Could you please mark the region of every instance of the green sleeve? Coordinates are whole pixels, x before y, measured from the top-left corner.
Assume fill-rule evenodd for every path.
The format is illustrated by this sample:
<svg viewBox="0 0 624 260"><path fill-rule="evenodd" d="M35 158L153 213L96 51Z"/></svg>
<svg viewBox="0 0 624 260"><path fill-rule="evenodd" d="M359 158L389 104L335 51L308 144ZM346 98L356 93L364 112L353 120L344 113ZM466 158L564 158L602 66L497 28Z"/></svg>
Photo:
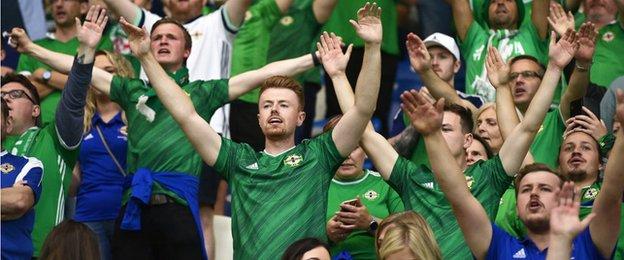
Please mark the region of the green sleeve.
<svg viewBox="0 0 624 260"><path fill-rule="evenodd" d="M329 131L314 138L310 141L310 146L317 154L319 161L325 170L323 172L330 174L332 178L340 165L345 159L343 156L341 156L333 140L332 135L333 131Z"/></svg>
<svg viewBox="0 0 624 260"><path fill-rule="evenodd" d="M495 192L495 196L502 197L505 192L509 187L514 177L510 177L506 172L503 166L499 155L497 155L492 158L486 161L476 162L482 170L479 172L483 173L478 178L482 178L483 182L487 184L490 189Z"/></svg>
<svg viewBox="0 0 624 260"><path fill-rule="evenodd" d="M406 187L409 185L410 181L409 176L409 172L416 172L415 165L404 158L399 156L396 161L393 168L390 176L387 182L394 190L400 194L405 194Z"/></svg>
<svg viewBox="0 0 624 260"><path fill-rule="evenodd" d="M191 96L195 107L199 115L206 120L209 121L216 110L220 107L229 102L229 96L228 79L202 81L199 86L191 90Z"/></svg>
<svg viewBox="0 0 624 260"><path fill-rule="evenodd" d="M242 149L240 149L240 144L235 143L235 142L221 136L221 145L217 159L213 167L221 177L225 179L225 180L230 183L232 171L236 167L238 160L240 154L241 156Z"/></svg>
<svg viewBox="0 0 624 260"><path fill-rule="evenodd" d="M459 41L461 53L464 59L469 59L470 55L474 52L474 49L481 45L483 45L488 36L488 32L477 22L473 20L469 27L465 37L464 41Z"/></svg>
<svg viewBox="0 0 624 260"><path fill-rule="evenodd" d="M389 210L390 214L392 214L405 211L404 206L404 205L402 200L398 194L393 188L389 187L388 191L388 195L387 206Z"/></svg>
<svg viewBox="0 0 624 260"><path fill-rule="evenodd" d="M32 73L36 69L34 65L34 60L31 56L24 54L20 54L16 70L17 74L23 71L27 71Z"/></svg>
<svg viewBox="0 0 624 260"><path fill-rule="evenodd" d="M54 142L54 148L57 154L61 156L67 164L67 166L72 170L78 158L79 147L72 150L67 149L62 145L58 135L55 122L53 121L43 126L42 130L47 132L46 134L50 135Z"/></svg>
<svg viewBox="0 0 624 260"><path fill-rule="evenodd" d="M110 85L110 92L109 96L112 101L120 105L124 109L122 110L127 110L128 105L130 104L130 93L129 89L131 80L130 79L114 75Z"/></svg>

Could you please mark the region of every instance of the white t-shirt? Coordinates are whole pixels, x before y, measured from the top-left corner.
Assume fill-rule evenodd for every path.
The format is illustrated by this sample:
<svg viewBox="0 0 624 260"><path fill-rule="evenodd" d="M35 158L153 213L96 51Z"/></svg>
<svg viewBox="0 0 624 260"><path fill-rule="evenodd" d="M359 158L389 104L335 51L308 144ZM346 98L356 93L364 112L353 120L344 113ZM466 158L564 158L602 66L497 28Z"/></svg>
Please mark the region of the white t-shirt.
<svg viewBox="0 0 624 260"><path fill-rule="evenodd" d="M226 21L227 18L226 9L221 8L210 14L199 17L183 25L192 37L192 47L190 55L187 60L186 65L189 71L189 81L220 79L229 78L230 74L232 46L235 35L239 29L229 25ZM223 134L229 138L228 124L229 104L216 111L210 122L211 126L218 132ZM138 27L145 26L149 33L153 26L161 17L146 10L142 10L143 18ZM142 68L141 73L141 79L148 79Z"/></svg>

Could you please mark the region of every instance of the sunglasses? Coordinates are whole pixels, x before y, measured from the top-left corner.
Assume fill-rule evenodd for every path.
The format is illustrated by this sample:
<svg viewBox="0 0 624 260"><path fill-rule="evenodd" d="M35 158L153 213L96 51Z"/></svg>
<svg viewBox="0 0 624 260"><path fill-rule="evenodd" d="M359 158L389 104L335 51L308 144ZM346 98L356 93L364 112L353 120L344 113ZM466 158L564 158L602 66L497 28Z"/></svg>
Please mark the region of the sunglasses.
<svg viewBox="0 0 624 260"><path fill-rule="evenodd" d="M542 76L540 73L533 71L523 71L519 72L513 72L509 74L511 79L513 80L517 79L520 75L525 78L542 78Z"/></svg>
<svg viewBox="0 0 624 260"><path fill-rule="evenodd" d="M35 104L37 103L23 90L17 89L16 89L9 91L5 92L1 92L1 98L4 99L7 97L12 100L15 99L24 98L24 97L31 101L34 105Z"/></svg>

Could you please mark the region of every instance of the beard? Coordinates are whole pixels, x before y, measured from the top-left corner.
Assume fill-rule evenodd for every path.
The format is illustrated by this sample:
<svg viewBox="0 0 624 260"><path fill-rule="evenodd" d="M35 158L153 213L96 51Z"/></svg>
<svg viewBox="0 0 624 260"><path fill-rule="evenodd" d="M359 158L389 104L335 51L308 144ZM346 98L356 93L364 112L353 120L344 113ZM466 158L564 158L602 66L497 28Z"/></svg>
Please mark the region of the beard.
<svg viewBox="0 0 624 260"><path fill-rule="evenodd" d="M588 174L586 170L582 169L572 169L568 174L568 179L576 183L579 182L584 181L588 176Z"/></svg>
<svg viewBox="0 0 624 260"><path fill-rule="evenodd" d="M541 217L539 218L533 218L523 221L527 229L533 233L540 234L544 234L548 232L550 227L550 222L549 217Z"/></svg>

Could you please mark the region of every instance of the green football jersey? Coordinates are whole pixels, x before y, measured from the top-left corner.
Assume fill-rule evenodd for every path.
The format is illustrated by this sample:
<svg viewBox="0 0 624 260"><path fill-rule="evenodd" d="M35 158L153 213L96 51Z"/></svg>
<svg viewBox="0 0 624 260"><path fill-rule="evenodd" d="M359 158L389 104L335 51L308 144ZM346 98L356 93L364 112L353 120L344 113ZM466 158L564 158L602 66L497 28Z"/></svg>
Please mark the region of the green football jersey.
<svg viewBox="0 0 624 260"><path fill-rule="evenodd" d="M327 208L327 195L332 177L344 159L339 153L331 137L331 131L309 140L305 140L300 144L277 155L273 155L262 152L255 152L252 147L246 144L239 144L224 138L214 168L229 184L232 195L232 230L234 245L234 259L279 259L287 247L300 238L313 237L326 241L325 228L325 216Z"/></svg>
<svg viewBox="0 0 624 260"><path fill-rule="evenodd" d="M314 1L310 0L295 0L287 12L279 21L273 29L271 33L271 40L268 53L268 63L281 60L299 57L316 50L316 46L322 25L317 22L312 6ZM301 74L297 79L300 83L307 82L320 83L320 71L318 66Z"/></svg>
<svg viewBox="0 0 624 260"><path fill-rule="evenodd" d="M340 208L342 202L360 197L361 202L367 209L370 215L380 219L383 219L392 214L404 211L403 202L399 196L381 177L377 172L366 170L364 175L357 180L346 182L333 179L329 189L326 221L330 220ZM346 250L354 259L376 259L374 236L370 234L367 230L355 230L346 239L336 244L331 244L331 255L335 256Z"/></svg>
<svg viewBox="0 0 624 260"><path fill-rule="evenodd" d="M66 42L62 42L52 38L48 37L36 41L34 42L44 48L57 52L70 55L75 55L79 46L79 42L76 37ZM54 122L56 108L61 97L61 90L55 90L41 100L40 106L41 108L41 119L42 123L49 123ZM43 68L47 70L51 70L51 68L31 56L25 54L21 54L17 65L16 72L21 73L32 73L38 69ZM111 41L103 38L98 46L98 49L105 50L111 50L113 49Z"/></svg>
<svg viewBox="0 0 624 260"><path fill-rule="evenodd" d="M49 232L64 219L64 206L67 193L72 177L72 171L77 159L78 153L78 149L73 150L65 149L59 140L54 123L47 123L42 128L34 127L29 129L21 135L7 138L2 145L13 154L21 156L35 157L43 163L43 167L44 173L41 181L42 192L39 201L34 207L35 213L35 220L32 234L32 238L34 249L34 256L39 256L41 248Z"/></svg>
<svg viewBox="0 0 624 260"><path fill-rule="evenodd" d="M282 15L280 10L274 0L261 0L251 6L246 14L245 21L236 36L232 53L232 62L231 75L234 76L252 70L258 69L267 64L267 56L269 48L271 31L277 23ZM250 92L243 95L238 99L251 103L258 103L259 89L256 88Z"/></svg>
<svg viewBox="0 0 624 260"><path fill-rule="evenodd" d="M462 232L453 213L450 205L434 178L434 175L429 168L423 165L417 165L404 158L399 157L394 166L388 183L396 190L403 200L406 209L419 213L427 220L435 235L444 259L472 259L472 255L464 240ZM474 197L481 203L490 219L494 219L499 205L500 198L510 184L513 178L507 175L498 156L496 156L486 161L479 161L465 170L464 174L469 188Z"/></svg>
<svg viewBox="0 0 624 260"><path fill-rule="evenodd" d="M110 94L111 100L119 104L125 112L128 122L128 144L127 167L129 173L134 173L140 168L146 168L154 172L172 172L196 176L201 174L202 160L182 130L161 102L152 87L144 81L139 79L132 79L116 76L112 79ZM228 102L228 80L195 81L188 83L188 71L185 67L174 74L170 74L190 97L198 114L208 121L217 109ZM187 203L174 193L167 190L155 183L151 193L164 193L174 198L181 204ZM124 202L128 197L130 190L126 190ZM147 111L153 111L154 115L151 119Z"/></svg>
<svg viewBox="0 0 624 260"><path fill-rule="evenodd" d="M488 102L493 102L495 98L495 89L490 85L485 67L485 61L488 47L493 46L497 48L505 61L519 55L530 55L536 57L542 64L546 64L548 49L548 39L544 40L540 39L536 27L531 23L523 23L518 30L489 30L482 26L477 22L473 22L469 28L465 39L460 45L462 55L466 61L466 94L477 94L481 96Z"/></svg>
<svg viewBox="0 0 624 260"><path fill-rule="evenodd" d="M333 32L337 35L342 37L344 44L354 44L354 47L360 47L364 46L363 40L358 37L349 20L353 20L357 21L357 11L369 1L357 0L351 0L347 1L338 1L335 8L332 13L323 30L329 32ZM382 8L381 22L384 29L382 41L381 50L392 55L399 55L397 20L396 4L399 0L385 0L383 1L377 1L378 6Z"/></svg>
<svg viewBox="0 0 624 260"><path fill-rule="evenodd" d="M558 108L550 110L546 115L541 126L536 135L530 149L530 150L536 163L537 162L546 164L553 169L558 168L558 159L559 149L563 141L563 134L565 130L565 125Z"/></svg>

